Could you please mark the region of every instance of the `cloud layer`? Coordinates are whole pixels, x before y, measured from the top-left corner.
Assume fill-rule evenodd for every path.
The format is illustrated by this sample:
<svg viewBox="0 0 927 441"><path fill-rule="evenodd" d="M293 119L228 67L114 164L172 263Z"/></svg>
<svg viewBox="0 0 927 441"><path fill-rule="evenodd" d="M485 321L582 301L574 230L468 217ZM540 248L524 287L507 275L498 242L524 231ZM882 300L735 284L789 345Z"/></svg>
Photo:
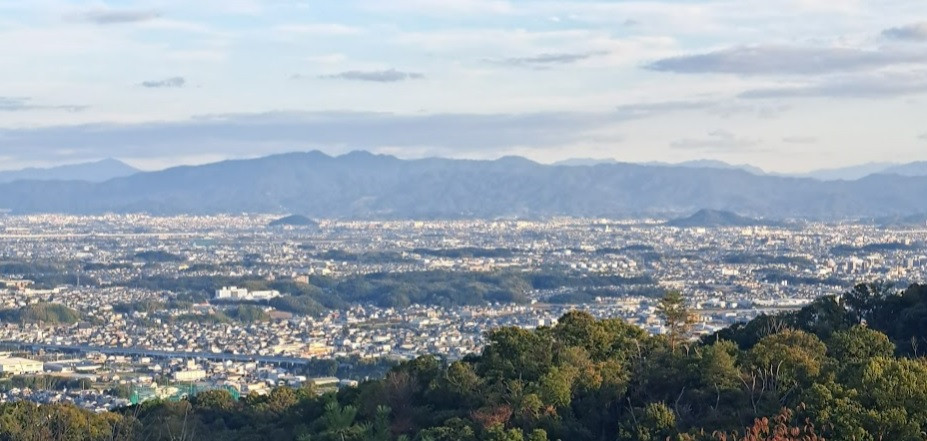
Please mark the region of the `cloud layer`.
<svg viewBox="0 0 927 441"><path fill-rule="evenodd" d="M649 70L687 74L705 74L709 73L749 75L816 75L871 70L901 64L915 64L927 62L927 52L921 51L883 50L868 50L848 48L824 48L785 46L752 46L732 48L711 52L673 57L662 59L646 65Z"/></svg>
<svg viewBox="0 0 927 441"><path fill-rule="evenodd" d="M0 152L8 169L35 158L72 161L105 157L158 157L162 164L179 164L193 157L218 159L306 149L375 149L406 158L436 153L470 158L514 153L549 163L576 155L646 161L671 161L707 158L755 164L771 170L833 166L882 160L923 151L923 115L927 110L927 3L908 0L783 0L779 1L591 0L365 0L309 3L290 0L121 0L11 1L0 6L7 25L0 24L3 81L0 88ZM803 151L801 162L787 153ZM851 120L865 120L866 125L846 125Z"/></svg>
<svg viewBox="0 0 927 441"><path fill-rule="evenodd" d="M319 76L322 79L330 79L386 83L402 82L403 81L424 79L425 75L421 73L399 71L395 69L371 71L363 71L355 70ZM302 78L298 75L293 77L297 79Z"/></svg>
<svg viewBox="0 0 927 441"><path fill-rule="evenodd" d="M493 64L540 69L545 69L560 65L566 65L575 63L595 57L605 55L607 52L599 51L593 52L563 53L548 53L527 57L517 57L498 59L487 59L486 61Z"/></svg>
<svg viewBox="0 0 927 441"><path fill-rule="evenodd" d="M149 10L108 10L92 10L75 15L74 18L79 21L100 25L113 25L144 22L154 20L161 16L160 12Z"/></svg>
<svg viewBox="0 0 927 441"><path fill-rule="evenodd" d="M927 41L927 21L896 27L890 28L883 31L882 34L885 37L898 40L923 41Z"/></svg>
<svg viewBox="0 0 927 441"><path fill-rule="evenodd" d="M57 110L69 112L78 112L86 110L89 106L77 105L49 105L35 104L30 97L6 97L0 96L0 111L5 112L17 112L37 110Z"/></svg>
<svg viewBox="0 0 927 441"><path fill-rule="evenodd" d="M154 80L144 81L139 85L145 88L181 88L185 86L187 82L185 78L181 77L172 77L166 79L158 80Z"/></svg>
<svg viewBox="0 0 927 441"><path fill-rule="evenodd" d="M157 157L188 154L193 149L200 154L221 153L231 155L263 154L320 147L345 151L360 149L376 150L382 147L408 147L444 155L472 151L500 149L523 145L529 145L541 148L561 145L583 138L585 131L625 118L619 114L547 113L503 114L449 114L409 115L357 112L272 112L256 114L205 115L185 121L138 124L115 124L107 123L24 129L0 129L6 154L25 160L62 160L83 157ZM68 150L63 153L57 147L67 144Z"/></svg>
<svg viewBox="0 0 927 441"><path fill-rule="evenodd" d="M822 80L802 85L763 88L746 91L740 94L741 98L753 99L786 98L866 98L870 99L902 96L927 93L927 72L914 72L907 74L874 74L855 76L848 76Z"/></svg>

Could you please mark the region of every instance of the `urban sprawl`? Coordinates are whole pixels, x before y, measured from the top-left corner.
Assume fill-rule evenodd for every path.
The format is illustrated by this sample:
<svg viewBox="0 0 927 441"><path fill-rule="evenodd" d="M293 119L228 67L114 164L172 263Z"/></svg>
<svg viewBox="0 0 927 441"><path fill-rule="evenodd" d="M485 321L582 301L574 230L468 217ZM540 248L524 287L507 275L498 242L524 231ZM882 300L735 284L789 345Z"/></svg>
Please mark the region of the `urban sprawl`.
<svg viewBox="0 0 927 441"><path fill-rule="evenodd" d="M883 279L901 285L924 278L927 266L924 248L927 228L885 227L852 223L798 223L764 227L669 227L660 219L615 220L597 219L422 221L344 221L294 222L271 226L277 215L151 217L143 215L70 216L58 215L0 216L0 375L0 401L71 402L99 412L156 397L169 399L220 387L239 395L266 392L277 385L323 389L348 386L383 372L393 363L429 353L452 361L481 350L487 330L502 326L535 327L552 325L565 312L579 308L599 317L618 317L656 334L665 332L655 310L662 292L680 290L699 317L695 332L701 336L761 314L799 308L822 295L839 294L856 283ZM424 293L407 292L421 278L430 280ZM341 299L337 295L364 291L365 297ZM453 286L439 286L445 276Z"/></svg>

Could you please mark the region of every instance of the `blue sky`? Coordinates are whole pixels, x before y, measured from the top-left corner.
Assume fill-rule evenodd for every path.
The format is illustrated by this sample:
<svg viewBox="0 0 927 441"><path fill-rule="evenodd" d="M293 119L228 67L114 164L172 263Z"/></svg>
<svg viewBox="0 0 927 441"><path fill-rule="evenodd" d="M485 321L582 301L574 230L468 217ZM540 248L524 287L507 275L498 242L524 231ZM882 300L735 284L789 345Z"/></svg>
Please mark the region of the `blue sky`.
<svg viewBox="0 0 927 441"><path fill-rule="evenodd" d="M723 0L711 1L475 0L126 0L120 1L0 0L0 169L62 164L115 156L146 169L317 148L333 155L361 149L409 158L432 156L488 159L518 154L544 163L578 157L674 162L706 158L756 165L771 171L792 172L870 162L927 161L927 2L916 0Z"/></svg>

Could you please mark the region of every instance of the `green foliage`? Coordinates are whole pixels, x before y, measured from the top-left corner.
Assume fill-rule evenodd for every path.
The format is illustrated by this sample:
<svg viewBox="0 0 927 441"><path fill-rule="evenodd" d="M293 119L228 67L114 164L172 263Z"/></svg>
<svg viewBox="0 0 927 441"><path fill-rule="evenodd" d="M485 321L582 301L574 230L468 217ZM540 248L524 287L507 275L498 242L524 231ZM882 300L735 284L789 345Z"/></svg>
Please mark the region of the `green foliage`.
<svg viewBox="0 0 927 441"><path fill-rule="evenodd" d="M0 439L10 441L123 441L135 440L137 427L134 418L113 413L94 414L71 405L52 404L39 406L25 402L0 404Z"/></svg>
<svg viewBox="0 0 927 441"><path fill-rule="evenodd" d="M37 323L49 325L74 324L80 321L81 317L80 313L63 305L54 303L34 303L15 310L6 310L0 311L0 321L8 322L29 323Z"/></svg>
<svg viewBox="0 0 927 441"><path fill-rule="evenodd" d="M141 300L136 302L115 304L113 306L113 311L126 314L135 312L152 313L160 311L166 308L165 303L155 300Z"/></svg>
<svg viewBox="0 0 927 441"><path fill-rule="evenodd" d="M891 357L895 351L895 347L885 334L862 326L855 326L849 330L837 332L832 335L828 343L829 355L844 363L859 363L875 357Z"/></svg>
<svg viewBox="0 0 927 441"><path fill-rule="evenodd" d="M264 309L250 305L240 305L236 307L225 311L225 314L229 317L243 323L250 323L270 321L271 317Z"/></svg>
<svg viewBox="0 0 927 441"><path fill-rule="evenodd" d="M567 312L554 327L534 329L502 328L489 331L483 352L450 363L424 356L391 368L384 378L320 396L312 389L276 388L265 396L249 396L236 403L225 391L205 392L187 402L151 402L116 413L93 415L71 408L18 404L0 405L0 440L114 439L127 440L169 440L458 441L632 440L647 441L719 441L922 440L927 428L927 360L914 356L909 344L889 337L918 330L916 323L927 322L927 311L920 313L924 289L916 285L899 294L876 287L859 287L842 298L824 298L796 312L776 317L762 317L683 348L665 336L653 337L617 319L598 320L583 312ZM52 430L62 417L84 433L73 438L57 438L37 430ZM687 313L677 297L669 296L663 313L683 324ZM118 428L121 438L98 436L105 429ZM248 315L250 306L232 315ZM893 314L901 319L885 320Z"/></svg>
<svg viewBox="0 0 927 441"><path fill-rule="evenodd" d="M678 343L688 338L696 319L695 315L688 308L685 300L679 291L668 291L660 301L657 307L657 312L663 320L669 337L670 343L674 350Z"/></svg>
<svg viewBox="0 0 927 441"><path fill-rule="evenodd" d="M134 259L148 263L162 263L183 262L186 260L184 257L161 250L149 250L136 253L133 257Z"/></svg>
<svg viewBox="0 0 927 441"><path fill-rule="evenodd" d="M614 275L594 275L566 272L554 268L532 273L509 271L485 272L436 271L396 272L353 275L338 279L314 276L308 284L285 280L273 281L249 278L216 276L194 276L180 277L152 276L124 282L128 286L185 293L191 292L202 293L207 299L216 288L229 285L242 286L254 290L275 289L286 295L264 303L280 310L300 314L318 315L328 309L337 309L353 304L373 304L385 307L402 307L414 304L445 306L478 305L496 302L503 303L526 303L530 290L552 290L565 287L577 290L576 302L590 302L597 296L613 297L641 289L653 288L654 281L647 277L625 277ZM330 251L320 257L352 261L371 260L396 260L402 256L372 255L355 255L338 251Z"/></svg>

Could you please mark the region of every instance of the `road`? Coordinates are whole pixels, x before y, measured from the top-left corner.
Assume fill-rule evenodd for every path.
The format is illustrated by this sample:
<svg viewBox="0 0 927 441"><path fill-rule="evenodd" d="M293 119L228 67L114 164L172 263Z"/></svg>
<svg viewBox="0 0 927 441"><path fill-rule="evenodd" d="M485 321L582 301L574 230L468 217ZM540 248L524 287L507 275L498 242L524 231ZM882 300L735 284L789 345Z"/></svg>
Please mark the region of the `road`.
<svg viewBox="0 0 927 441"><path fill-rule="evenodd" d="M182 358L205 359L216 361L227 361L246 362L253 361L267 364L286 365L308 365L313 360L306 358L221 353L203 352L181 352L152 350L141 348L130 348L108 347L85 345L62 345L8 341L1 341L0 346L12 347L35 350L42 349L62 352L99 353L111 355L139 356L157 358Z"/></svg>

